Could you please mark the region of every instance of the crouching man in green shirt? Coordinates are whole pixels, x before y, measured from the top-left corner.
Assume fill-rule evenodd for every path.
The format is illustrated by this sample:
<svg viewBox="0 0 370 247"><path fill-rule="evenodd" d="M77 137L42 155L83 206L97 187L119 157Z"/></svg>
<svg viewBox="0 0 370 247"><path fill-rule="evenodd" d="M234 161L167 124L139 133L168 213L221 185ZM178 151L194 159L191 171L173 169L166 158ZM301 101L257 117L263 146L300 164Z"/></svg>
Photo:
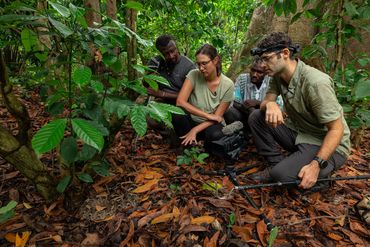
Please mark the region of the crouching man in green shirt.
<svg viewBox="0 0 370 247"><path fill-rule="evenodd" d="M300 179L299 188L308 189L314 186L318 178L327 177L335 170L342 166L350 152L350 132L343 116L343 110L336 97L332 79L326 74L296 59L292 56L299 50L299 46L295 45L287 34L279 32L275 32L266 37L259 43L257 48L252 49L251 53L260 57L268 75L273 77L268 90L259 110L253 112L248 121L259 154L265 157L269 165L267 169L253 175L254 179L264 182L275 181L285 182ZM281 94L288 117L284 119L281 109L276 103L276 98ZM281 151L280 146L291 153L286 157Z"/></svg>

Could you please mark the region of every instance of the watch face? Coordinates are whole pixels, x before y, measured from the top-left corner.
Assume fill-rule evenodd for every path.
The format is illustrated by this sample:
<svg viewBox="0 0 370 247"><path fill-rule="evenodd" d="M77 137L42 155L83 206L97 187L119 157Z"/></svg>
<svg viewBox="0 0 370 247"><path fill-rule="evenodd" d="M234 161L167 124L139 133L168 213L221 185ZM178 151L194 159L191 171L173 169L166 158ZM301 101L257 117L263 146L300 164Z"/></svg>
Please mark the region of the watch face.
<svg viewBox="0 0 370 247"><path fill-rule="evenodd" d="M320 168L323 169L327 167L328 163L327 161L323 160L319 163Z"/></svg>

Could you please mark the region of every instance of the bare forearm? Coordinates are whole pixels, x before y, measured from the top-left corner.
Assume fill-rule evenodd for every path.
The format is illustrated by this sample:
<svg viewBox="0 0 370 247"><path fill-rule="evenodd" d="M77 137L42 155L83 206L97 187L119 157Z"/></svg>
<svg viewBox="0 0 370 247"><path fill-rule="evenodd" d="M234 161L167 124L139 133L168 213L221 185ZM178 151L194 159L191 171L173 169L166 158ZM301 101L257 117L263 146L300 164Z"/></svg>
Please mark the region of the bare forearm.
<svg viewBox="0 0 370 247"><path fill-rule="evenodd" d="M343 129L333 129L328 131L324 139L321 147L318 153L317 152L317 156L325 160L331 159L330 158L332 154L333 154L340 143L341 139L342 139L344 130Z"/></svg>
<svg viewBox="0 0 370 247"><path fill-rule="evenodd" d="M163 91L162 90L163 94L162 98L166 98L175 99L178 97L178 93L168 92Z"/></svg>
<svg viewBox="0 0 370 247"><path fill-rule="evenodd" d="M177 106L184 108L186 111L194 115L207 119L207 113L187 102L179 101L181 102L177 102Z"/></svg>
<svg viewBox="0 0 370 247"><path fill-rule="evenodd" d="M197 132L198 133L202 131L212 125L216 123L212 121L206 121L204 122L203 122L194 127Z"/></svg>

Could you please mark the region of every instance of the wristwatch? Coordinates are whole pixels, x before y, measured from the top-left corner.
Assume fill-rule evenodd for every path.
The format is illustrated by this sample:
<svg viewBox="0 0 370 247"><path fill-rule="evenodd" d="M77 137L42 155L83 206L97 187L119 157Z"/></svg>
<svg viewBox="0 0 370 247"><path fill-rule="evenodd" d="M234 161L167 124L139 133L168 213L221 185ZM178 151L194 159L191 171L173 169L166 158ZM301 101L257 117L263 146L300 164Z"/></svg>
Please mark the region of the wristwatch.
<svg viewBox="0 0 370 247"><path fill-rule="evenodd" d="M313 160L316 160L318 162L320 169L323 169L327 167L328 163L326 160L324 160L321 158L317 156L315 156Z"/></svg>

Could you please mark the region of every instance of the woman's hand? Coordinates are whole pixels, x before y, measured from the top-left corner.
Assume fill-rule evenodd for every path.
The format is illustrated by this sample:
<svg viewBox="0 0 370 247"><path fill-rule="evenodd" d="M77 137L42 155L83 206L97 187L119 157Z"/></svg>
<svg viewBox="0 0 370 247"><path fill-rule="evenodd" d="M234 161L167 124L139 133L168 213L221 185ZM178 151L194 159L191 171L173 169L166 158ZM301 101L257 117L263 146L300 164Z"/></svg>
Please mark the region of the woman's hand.
<svg viewBox="0 0 370 247"><path fill-rule="evenodd" d="M184 140L180 143L183 144L185 146L192 144L197 144L196 136L198 132L195 128L196 127L192 128L186 135L180 137L180 139L182 139Z"/></svg>
<svg viewBox="0 0 370 247"><path fill-rule="evenodd" d="M220 123L224 120L223 117L215 114L207 114L207 119L211 121L214 121Z"/></svg>

